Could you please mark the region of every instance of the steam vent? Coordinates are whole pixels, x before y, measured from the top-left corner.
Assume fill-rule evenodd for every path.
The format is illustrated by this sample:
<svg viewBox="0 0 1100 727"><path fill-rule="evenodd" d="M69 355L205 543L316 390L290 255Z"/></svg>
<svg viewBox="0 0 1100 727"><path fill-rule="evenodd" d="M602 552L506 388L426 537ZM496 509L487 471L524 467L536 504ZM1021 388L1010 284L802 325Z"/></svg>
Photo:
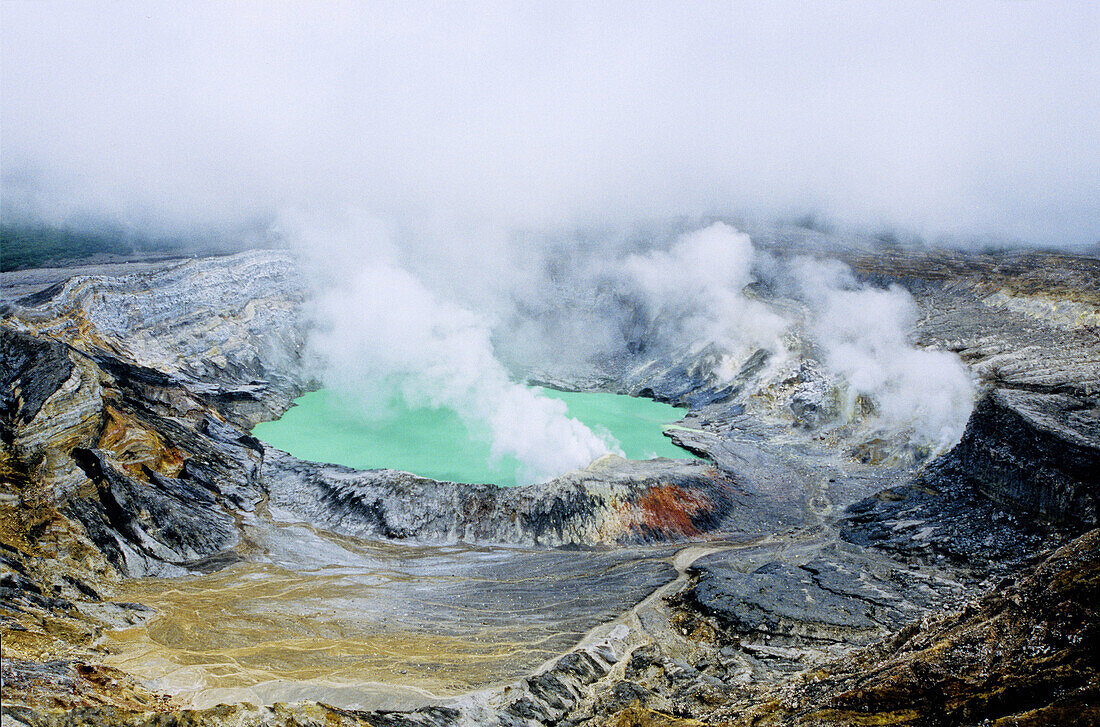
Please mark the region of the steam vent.
<svg viewBox="0 0 1100 727"><path fill-rule="evenodd" d="M781 726L1044 727L1100 724L1100 142L1097 131L1100 12L1094 3L613 3L101 3L0 1L0 646L0 727L762 727Z"/></svg>

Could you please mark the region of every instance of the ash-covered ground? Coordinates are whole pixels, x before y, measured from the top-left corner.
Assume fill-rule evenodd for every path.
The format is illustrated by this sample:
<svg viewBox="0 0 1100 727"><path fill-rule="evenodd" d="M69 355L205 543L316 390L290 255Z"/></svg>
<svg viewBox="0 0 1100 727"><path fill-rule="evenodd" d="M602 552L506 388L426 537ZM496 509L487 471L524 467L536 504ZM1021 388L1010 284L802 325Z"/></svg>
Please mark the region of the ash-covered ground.
<svg viewBox="0 0 1100 727"><path fill-rule="evenodd" d="M310 352L318 301L294 255L272 250L212 258L3 273L3 706L5 724L359 724L644 725L685 724L1054 724L1097 715L1096 590L1100 408L1100 260L1045 252L981 254L860 243L792 229L755 232L756 264L718 284L684 266L731 265L687 233L665 251L626 258L634 282L663 265L678 266L675 290L580 288L556 299L558 320L577 322L580 308L613 320L622 345L577 358L515 356L511 373L565 389L616 391L681 404L685 418L668 433L704 460L627 461L612 455L536 484L514 488L438 482L391 470L361 471L298 460L251 437L252 425L281 415L294 397L319 384ZM913 307L908 330L867 335L862 315L902 300ZM966 387L936 373L939 364L957 366ZM957 392L972 392L958 419Z"/></svg>

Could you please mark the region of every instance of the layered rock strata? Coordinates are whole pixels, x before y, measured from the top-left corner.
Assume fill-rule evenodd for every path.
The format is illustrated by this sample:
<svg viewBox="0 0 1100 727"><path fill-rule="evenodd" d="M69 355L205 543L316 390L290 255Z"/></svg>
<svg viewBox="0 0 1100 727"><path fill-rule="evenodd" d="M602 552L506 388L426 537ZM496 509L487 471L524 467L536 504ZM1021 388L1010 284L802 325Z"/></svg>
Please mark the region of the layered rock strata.
<svg viewBox="0 0 1100 727"><path fill-rule="evenodd" d="M1060 255L992 256L854 249L838 251L866 281L905 284L922 308L917 341L960 353L986 391L958 447L929 463L902 438L877 438L872 431L839 416L833 383L812 353L775 369L763 353L749 355L731 381L719 378L714 350L653 358L652 349L550 383L627 391L685 404L690 410L671 436L708 461L629 463L612 457L543 485L511 489L437 482L389 470L362 472L300 461L262 445L246 433L254 422L277 415L307 386L300 360L305 332L297 311L304 297L292 258L272 252L168 264L136 275L75 277L22 297L3 309L0 413L5 721L30 724L154 724L166 719L192 724L543 725L847 722L863 717L886 724L966 724L990 717L1042 724L1086 714L1094 697L1095 533L1077 537L1095 522L1100 336L1097 261ZM111 595L120 576L201 572L261 554L248 529L266 521L268 508L284 509L324 530L361 537L585 547L666 541L685 543L668 582L614 621L596 628L572 651L516 683L404 713L340 709L313 704L185 710L98 664L102 630L139 623L150 614ZM813 254L813 244L802 239L764 241L775 254ZM985 590L992 594L955 614L928 618ZM1070 543L1037 565L1036 552L1061 542Z"/></svg>

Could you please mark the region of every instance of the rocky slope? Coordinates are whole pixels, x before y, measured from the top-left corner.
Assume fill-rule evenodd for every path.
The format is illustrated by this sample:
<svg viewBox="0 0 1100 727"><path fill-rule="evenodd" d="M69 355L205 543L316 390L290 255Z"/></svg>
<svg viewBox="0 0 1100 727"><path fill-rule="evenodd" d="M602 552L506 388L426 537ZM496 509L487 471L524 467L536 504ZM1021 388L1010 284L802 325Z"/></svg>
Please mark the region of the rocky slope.
<svg viewBox="0 0 1100 727"><path fill-rule="evenodd" d="M0 400L4 724L159 724L165 711L180 724L693 724L695 720L774 724L806 721L960 725L989 717L1045 720L1086 709L1096 677L1081 660L1093 643L1096 534L1080 537L1036 567L1036 554L1096 526L1100 419L1100 262L1060 255L983 256L898 250L833 249L867 281L904 283L922 307L917 340L961 353L985 390L958 446L929 463L902 438L882 439L860 419L838 419L829 380L811 351L779 369L750 354L733 380L718 386L713 352L604 362L583 376L544 377L561 386L598 386L675 401L691 407L672 437L707 460L634 463L611 457L545 484L513 489L436 482L390 470L363 472L304 462L266 447L247 433L254 422L279 414L307 385L300 361L305 332L298 312L305 295L292 259L277 251L172 263L131 274L74 276L5 304L0 329ZM103 631L142 623L154 614L114 597L121 578L208 572L237 561L270 558L271 513L286 512L320 530L347 537L583 548L674 542L682 547L649 596L589 631L575 649L517 682L399 713L299 704L188 710L103 663ZM774 255L818 253L813 240L764 239ZM641 571L609 567L603 589L624 590ZM992 594L956 615L929 618L987 591ZM935 703L931 683L950 696Z"/></svg>
<svg viewBox="0 0 1100 727"><path fill-rule="evenodd" d="M846 659L806 673L782 693L758 705L724 709L712 719L731 717L732 725L800 724L1002 724L1025 725L1088 724L1100 719L1100 673L1095 656L1100 645L1100 616L1096 604L1100 593L1100 530L1092 530L998 585L993 592L949 615L927 617L911 624L874 646L854 653Z"/></svg>

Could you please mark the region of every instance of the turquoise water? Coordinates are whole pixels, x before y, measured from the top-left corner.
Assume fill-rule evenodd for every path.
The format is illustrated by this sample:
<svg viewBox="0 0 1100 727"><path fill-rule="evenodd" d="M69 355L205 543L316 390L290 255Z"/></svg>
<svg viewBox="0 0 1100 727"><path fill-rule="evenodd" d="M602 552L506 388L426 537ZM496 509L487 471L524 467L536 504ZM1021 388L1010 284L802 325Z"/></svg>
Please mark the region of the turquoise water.
<svg viewBox="0 0 1100 727"><path fill-rule="evenodd" d="M301 396L280 420L258 424L253 431L254 436L301 459L345 465L359 469L393 468L445 481L515 485L519 463L510 456L491 461L489 440L472 434L454 411L444 408L409 408L402 402L391 403L380 416L367 416L359 406L351 405L337 392L324 389ZM563 392L546 389L542 393L565 402L569 416L576 418L598 433L609 432L629 459L650 459L655 457L688 458L693 456L662 435L662 426L682 419L684 411L651 400L613 394Z"/></svg>

